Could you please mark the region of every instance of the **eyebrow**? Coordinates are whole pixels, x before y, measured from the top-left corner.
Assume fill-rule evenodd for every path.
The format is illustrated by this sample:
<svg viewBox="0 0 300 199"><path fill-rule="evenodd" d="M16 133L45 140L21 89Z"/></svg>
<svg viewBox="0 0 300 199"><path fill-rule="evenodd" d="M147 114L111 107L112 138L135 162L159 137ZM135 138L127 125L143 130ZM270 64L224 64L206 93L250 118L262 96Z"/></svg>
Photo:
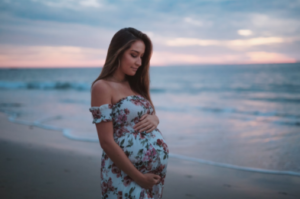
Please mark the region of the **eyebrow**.
<svg viewBox="0 0 300 199"><path fill-rule="evenodd" d="M130 50L132 51L136 51L134 52L140 53L140 52L135 50Z"/></svg>

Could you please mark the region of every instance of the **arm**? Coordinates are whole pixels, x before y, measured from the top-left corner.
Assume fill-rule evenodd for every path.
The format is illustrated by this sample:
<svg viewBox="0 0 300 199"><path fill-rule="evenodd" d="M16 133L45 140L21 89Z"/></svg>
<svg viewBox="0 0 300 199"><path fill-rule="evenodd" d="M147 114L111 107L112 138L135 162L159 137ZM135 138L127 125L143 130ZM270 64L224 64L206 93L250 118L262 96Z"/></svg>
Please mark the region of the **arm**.
<svg viewBox="0 0 300 199"><path fill-rule="evenodd" d="M109 122L101 122L96 124L96 127L101 147L109 157L116 165L120 169L133 179L136 183L145 188L150 188L160 180L160 176L152 174L147 175L142 173L138 170L135 167L118 144L114 141L113 134L113 126L111 121ZM111 104L111 90L108 85L105 85L105 82L98 82L94 84L92 89L91 106L99 106L103 104Z"/></svg>

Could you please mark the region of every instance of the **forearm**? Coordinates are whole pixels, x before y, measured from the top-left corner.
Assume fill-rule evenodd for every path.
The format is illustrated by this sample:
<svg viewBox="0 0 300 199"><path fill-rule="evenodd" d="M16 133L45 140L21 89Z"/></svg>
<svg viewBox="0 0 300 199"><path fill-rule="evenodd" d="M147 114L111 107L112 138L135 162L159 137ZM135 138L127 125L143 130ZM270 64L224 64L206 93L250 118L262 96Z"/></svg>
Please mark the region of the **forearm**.
<svg viewBox="0 0 300 199"><path fill-rule="evenodd" d="M116 165L116 166L124 172L129 176L136 182L142 179L143 178L143 174L137 169L135 167L118 144L113 141L113 142L105 144L104 146L104 143L102 148L109 157Z"/></svg>

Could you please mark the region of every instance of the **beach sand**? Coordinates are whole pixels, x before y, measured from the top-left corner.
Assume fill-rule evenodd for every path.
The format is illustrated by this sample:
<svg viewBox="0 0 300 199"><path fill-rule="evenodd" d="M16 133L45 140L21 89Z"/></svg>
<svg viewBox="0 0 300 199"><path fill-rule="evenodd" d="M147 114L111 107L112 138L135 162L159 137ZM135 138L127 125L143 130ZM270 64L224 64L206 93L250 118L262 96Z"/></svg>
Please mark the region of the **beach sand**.
<svg viewBox="0 0 300 199"><path fill-rule="evenodd" d="M73 199L82 198L86 199L101 198L100 181L100 161L102 152L99 143L93 143L68 140L59 132L10 122L5 114L1 113L0 114L0 199L13 198L43 199L45 198L58 199L71 198ZM206 198L234 198L242 199L253 198L300 198L300 177L284 175L277 175L243 171L202 164L178 159L170 157L168 164L163 199Z"/></svg>

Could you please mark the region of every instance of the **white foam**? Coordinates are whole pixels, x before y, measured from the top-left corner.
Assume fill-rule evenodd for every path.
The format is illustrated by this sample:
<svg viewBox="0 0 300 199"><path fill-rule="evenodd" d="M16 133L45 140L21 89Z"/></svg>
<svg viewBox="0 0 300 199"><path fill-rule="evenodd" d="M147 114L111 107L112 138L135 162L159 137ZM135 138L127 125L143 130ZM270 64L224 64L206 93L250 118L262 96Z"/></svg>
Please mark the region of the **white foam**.
<svg viewBox="0 0 300 199"><path fill-rule="evenodd" d="M215 162L203 159L195 158L177 154L169 153L170 158L171 157L189 161L215 166L227 168L239 170L252 172L256 172L266 174L284 175L299 176L300 178L300 172L288 171L284 171L272 170L256 168L248 167L243 167L241 166L224 163ZM70 129L57 127L43 124L42 123L41 121L49 120L45 118L39 121L29 122L30 121L18 120L16 119L17 115L16 112L8 117L11 122L27 125L32 126L34 126L45 129L59 131L67 138L73 140L79 141L94 142L98 142L98 139L90 138L79 136L74 135L72 134Z"/></svg>
<svg viewBox="0 0 300 199"><path fill-rule="evenodd" d="M169 153L169 156L175 158L183 159L184 160L196 162L200 163L205 164L222 167L245 171L262 173L267 174L286 175L299 176L300 178L300 174L299 172L289 171L285 171L271 170L263 169L248 167L244 167L236 165L229 164L216 162L211 161L202 159L185 156L182 155Z"/></svg>
<svg viewBox="0 0 300 199"><path fill-rule="evenodd" d="M98 139L92 138L88 138L80 136L77 136L72 134L70 129L66 128L62 128L44 124L42 122L48 121L55 118L61 118L61 116L58 116L49 118L45 118L37 121L31 122L23 120L16 120L17 114L15 113L9 116L9 121L16 123L22 124L30 126L35 126L43 129L59 131L62 132L62 133L66 138L79 141L96 142L98 142Z"/></svg>

